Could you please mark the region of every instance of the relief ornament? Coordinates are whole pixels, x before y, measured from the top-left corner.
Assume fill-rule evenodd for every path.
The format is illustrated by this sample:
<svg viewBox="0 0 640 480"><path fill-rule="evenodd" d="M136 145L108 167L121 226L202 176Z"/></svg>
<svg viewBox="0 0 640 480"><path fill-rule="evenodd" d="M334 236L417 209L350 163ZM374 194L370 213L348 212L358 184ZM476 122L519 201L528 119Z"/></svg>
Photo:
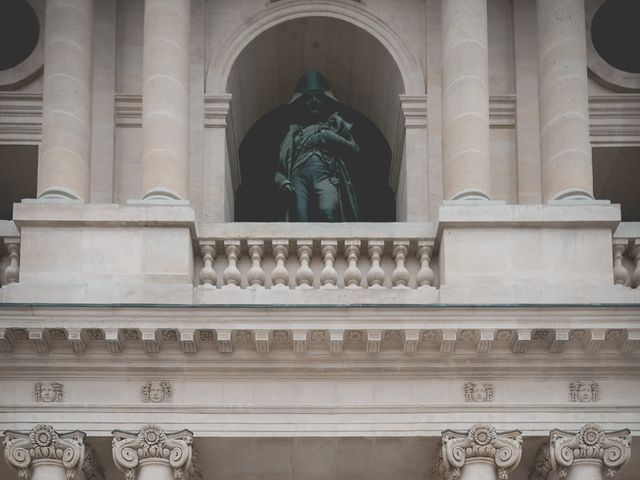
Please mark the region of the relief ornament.
<svg viewBox="0 0 640 480"><path fill-rule="evenodd" d="M172 400L173 391L171 383L166 381L147 381L142 387L141 392L141 396L143 403L168 403Z"/></svg>
<svg viewBox="0 0 640 480"><path fill-rule="evenodd" d="M36 402L41 403L47 403L62 402L64 394L64 385L60 383L54 382L39 382L35 384L35 396Z"/></svg>
<svg viewBox="0 0 640 480"><path fill-rule="evenodd" d="M464 394L466 402L474 402L478 403L485 402L492 402L493 400L494 388L492 384L473 383L469 382L464 385Z"/></svg>

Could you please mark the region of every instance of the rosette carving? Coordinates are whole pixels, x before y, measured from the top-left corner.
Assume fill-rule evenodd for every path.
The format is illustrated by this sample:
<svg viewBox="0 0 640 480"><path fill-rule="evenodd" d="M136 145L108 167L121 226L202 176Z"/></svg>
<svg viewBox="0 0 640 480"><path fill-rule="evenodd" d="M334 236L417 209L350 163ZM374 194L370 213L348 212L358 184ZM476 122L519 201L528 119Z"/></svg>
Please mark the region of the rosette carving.
<svg viewBox="0 0 640 480"><path fill-rule="evenodd" d="M559 479L567 478L568 470L573 464L575 460L591 460L602 463L602 467L606 469L606 477L610 479L615 477L618 471L630 458L631 435L628 429L607 433L599 426L595 424L585 424L577 434L554 429L550 434L550 460L554 470L558 471Z"/></svg>
<svg viewBox="0 0 640 480"><path fill-rule="evenodd" d="M20 480L26 480L29 476L29 472L33 461L47 459L60 462L66 470L67 480L73 480L78 470L82 469L85 450L84 441L85 433L77 431L62 434L57 432L49 425L37 425L28 433L9 431L4 432L5 437L4 441L5 449L4 455L7 463L16 469Z"/></svg>
<svg viewBox="0 0 640 480"><path fill-rule="evenodd" d="M454 480L460 477L462 469L469 458L487 458L494 462L498 470L498 479L503 480L508 479L508 472L514 469L520 461L522 440L521 433L517 431L498 433L491 425L476 424L466 433L448 431L443 432L442 441L442 455L446 478Z"/></svg>
<svg viewBox="0 0 640 480"><path fill-rule="evenodd" d="M174 479L179 480L186 479L191 466L193 434L188 430L171 433L167 433L160 427L156 425L145 425L138 433L115 430L112 433L113 437L112 450L114 461L118 469L125 474L127 480L135 480L136 470L140 466L140 462L146 459L155 458L167 461L174 471Z"/></svg>

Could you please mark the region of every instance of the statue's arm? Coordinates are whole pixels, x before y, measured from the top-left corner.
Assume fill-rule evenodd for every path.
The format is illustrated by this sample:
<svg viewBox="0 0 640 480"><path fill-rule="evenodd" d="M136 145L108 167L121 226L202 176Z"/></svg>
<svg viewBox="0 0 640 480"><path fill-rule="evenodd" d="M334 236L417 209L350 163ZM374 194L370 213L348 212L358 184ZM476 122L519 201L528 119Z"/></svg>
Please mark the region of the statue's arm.
<svg viewBox="0 0 640 480"><path fill-rule="evenodd" d="M296 125L291 125L288 132L283 141L280 148L277 168L274 177L274 181L279 190L284 191L290 189L290 185L289 172L293 161L294 137L299 127Z"/></svg>

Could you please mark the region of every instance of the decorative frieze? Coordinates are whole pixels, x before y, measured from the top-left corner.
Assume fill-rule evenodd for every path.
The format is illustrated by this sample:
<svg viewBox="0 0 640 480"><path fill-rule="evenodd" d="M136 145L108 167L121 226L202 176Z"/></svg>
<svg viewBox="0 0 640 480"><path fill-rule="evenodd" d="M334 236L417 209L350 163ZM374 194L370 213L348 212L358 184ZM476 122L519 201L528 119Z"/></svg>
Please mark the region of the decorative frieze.
<svg viewBox="0 0 640 480"><path fill-rule="evenodd" d="M497 470L499 480L507 480L509 472L517 467L520 461L522 452L522 437L521 432L517 431L498 433L493 426L482 424L475 424L468 432L464 433L447 430L442 435L442 456L445 474L447 479L456 480L460 477L464 468L473 468L478 466L479 461L493 464ZM475 478L472 474L467 478Z"/></svg>
<svg viewBox="0 0 640 480"><path fill-rule="evenodd" d="M64 397L64 384L57 382L52 382L45 381L41 382L37 382L34 387L34 394L36 402L41 403L59 403L63 401Z"/></svg>
<svg viewBox="0 0 640 480"><path fill-rule="evenodd" d="M550 434L550 461L554 471L556 471L560 480L568 479L570 469L578 465L583 469L594 467L598 469L604 468L606 472L605 477L609 480L615 478L617 472L630 458L631 435L629 430L623 430L610 433L605 433L601 427L595 424L585 424L577 434L554 429ZM573 478L583 478L579 475L573 475Z"/></svg>
<svg viewBox="0 0 640 480"><path fill-rule="evenodd" d="M143 403L167 403L171 402L173 395L173 388L171 383L167 381L148 381L141 387L141 399Z"/></svg>
<svg viewBox="0 0 640 480"><path fill-rule="evenodd" d="M30 471L41 467L44 463L36 461L45 460L61 465L65 469L67 480L74 480L78 472L83 466L85 450L84 441L85 433L78 431L67 433L57 433L52 426L39 424L33 427L31 431L27 433L12 431L11 430L4 432L5 458L6 462L18 471L18 480L27 480L31 477Z"/></svg>
<svg viewBox="0 0 640 480"><path fill-rule="evenodd" d="M116 430L112 432L113 437L112 448L113 458L117 468L125 474L126 480L135 480L140 470L144 469L146 465L152 465L156 462L172 470L174 480L187 480L189 471L191 467L193 434L190 430L186 430L172 433L167 433L160 427L156 425L145 425L138 433Z"/></svg>

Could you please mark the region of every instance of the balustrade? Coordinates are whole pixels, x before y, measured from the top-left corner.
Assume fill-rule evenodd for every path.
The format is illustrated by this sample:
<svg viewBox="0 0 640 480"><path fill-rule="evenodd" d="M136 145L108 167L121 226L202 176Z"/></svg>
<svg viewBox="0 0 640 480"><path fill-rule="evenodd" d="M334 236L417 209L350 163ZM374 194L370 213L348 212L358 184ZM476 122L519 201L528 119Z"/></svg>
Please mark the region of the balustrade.
<svg viewBox="0 0 640 480"><path fill-rule="evenodd" d="M199 285L205 288L280 289L337 289L356 290L364 288L371 290L411 289L432 288L435 282L434 273L430 266L434 245L433 239L424 238L400 239L360 238L311 239L307 238L259 238L226 237L228 239L200 238L200 258L198 275ZM215 255L218 250L225 251L225 256Z"/></svg>
<svg viewBox="0 0 640 480"><path fill-rule="evenodd" d="M636 289L640 286L640 223L622 223L616 231L613 238L613 269L614 283Z"/></svg>
<svg viewBox="0 0 640 480"><path fill-rule="evenodd" d="M9 221L0 221L0 285L15 283L19 282L20 252L20 236L13 222Z"/></svg>

